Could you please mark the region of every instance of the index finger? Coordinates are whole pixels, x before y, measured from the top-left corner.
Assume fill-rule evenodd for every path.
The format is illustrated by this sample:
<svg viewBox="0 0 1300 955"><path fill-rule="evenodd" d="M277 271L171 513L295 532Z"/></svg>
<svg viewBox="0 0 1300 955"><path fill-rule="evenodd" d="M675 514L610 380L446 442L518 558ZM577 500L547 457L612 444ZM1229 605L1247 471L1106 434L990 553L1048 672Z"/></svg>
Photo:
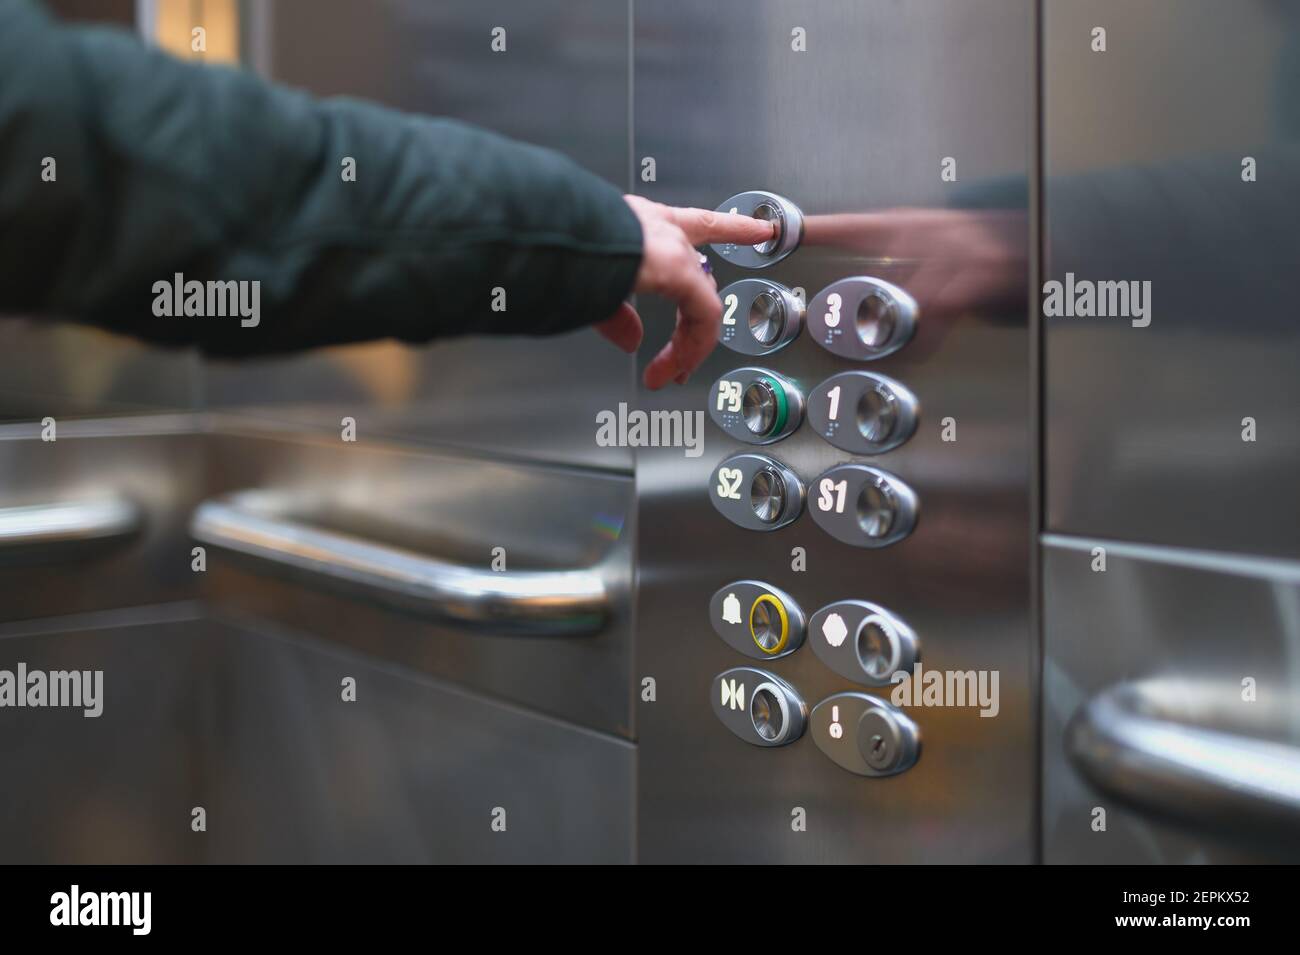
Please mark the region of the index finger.
<svg viewBox="0 0 1300 955"><path fill-rule="evenodd" d="M742 215L695 208L668 207L670 220L683 230L692 245L715 243L758 244L773 239L776 234L777 225L773 222Z"/></svg>

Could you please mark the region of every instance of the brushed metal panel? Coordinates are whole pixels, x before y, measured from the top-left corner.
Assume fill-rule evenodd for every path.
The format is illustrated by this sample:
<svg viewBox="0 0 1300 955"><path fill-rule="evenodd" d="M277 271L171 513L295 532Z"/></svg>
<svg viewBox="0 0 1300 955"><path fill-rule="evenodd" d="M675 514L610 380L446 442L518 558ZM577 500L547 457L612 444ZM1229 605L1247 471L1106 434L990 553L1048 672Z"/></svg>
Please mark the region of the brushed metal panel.
<svg viewBox="0 0 1300 955"><path fill-rule="evenodd" d="M603 579L610 602L610 618L599 632L580 636L513 635L386 607L327 578L285 577L275 565L210 549L203 591L217 613L258 627L260 621L277 624L610 733L632 736L630 587L632 582L631 481L621 476L520 464L488 463L461 456L282 434L211 434L208 496L253 489L279 494L298 504L299 519L339 532L477 568L490 568L494 547L504 548L508 570L594 569Z"/></svg>
<svg viewBox="0 0 1300 955"><path fill-rule="evenodd" d="M104 710L96 719L70 709L6 709L0 722L0 741L13 767L0 791L0 837L4 862L19 863L626 862L631 861L633 748L629 743L547 718L310 641L231 627L159 607L88 618L61 617L38 625L0 627L0 667L103 670ZM357 702L342 703L339 686L346 675L357 680ZM198 805L207 811L207 832L191 831L191 810ZM490 828L494 808L505 808L507 829L499 833Z"/></svg>
<svg viewBox="0 0 1300 955"><path fill-rule="evenodd" d="M1300 14L1291 5L1262 1L1224 5L1205 0L1132 4L1112 0L1081 4L1048 0L1044 15L1044 142L1045 280L1063 280L1067 271L1088 280L1150 280L1151 324L1138 329L1122 318L1047 318L1044 322L1045 521L1054 532L1248 553L1300 556L1300 501L1294 491L1300 439L1294 416L1300 404L1300 326L1293 320L1291 279L1300 249L1294 225L1300 213L1300 141L1295 103L1300 89ZM1098 24L1108 29L1108 51L1092 53L1090 32ZM1242 182L1243 156L1258 162L1258 181ZM1241 440L1245 417L1256 419L1257 441Z"/></svg>
<svg viewBox="0 0 1300 955"><path fill-rule="evenodd" d="M20 661L31 670L103 670L103 711L98 717L86 718L80 708L6 708L0 711L0 743L8 767L0 794L0 858L6 864L106 864L197 863L207 858L204 837L190 831L191 808L203 804L204 755L200 714L195 704L205 631L196 607L147 608L83 617L61 617L31 625L0 624L0 667L12 671Z"/></svg>
<svg viewBox="0 0 1300 955"><path fill-rule="evenodd" d="M1300 746L1300 701L1294 691L1300 679L1300 565L1287 561L1235 558L1217 554L1053 535L1043 546L1043 850L1046 863L1187 863L1294 862L1300 859L1300 835L1276 830L1264 841L1190 822L1178 822L1131 809L1092 789L1069 762L1064 741L1066 725L1080 707L1095 695L1121 683L1156 679L1195 698L1210 693L1226 701L1226 712L1207 712L1200 726ZM1093 547L1106 548L1106 571L1093 572ZM1093 831L1093 809L1106 809L1106 832ZM1242 699L1243 679L1254 679L1257 698L1251 703Z"/></svg>
<svg viewBox="0 0 1300 955"><path fill-rule="evenodd" d="M270 35L258 41L269 50L263 65L275 79L319 93L359 95L412 111L458 118L516 138L557 149L611 182L625 187L628 180L628 9L625 0L514 0L492 3L464 0L431 4L400 0L361 4L339 0L276 0L255 23L265 23ZM449 444L532 458L631 470L628 449L598 447L594 441L596 414L631 398L632 360L587 329L555 338L468 338L415 348L389 343L346 347L254 364L209 363L207 396L211 407L333 430L342 415L353 415L370 433L407 441ZM495 54L489 45L496 25L506 28L507 51Z"/></svg>
<svg viewBox="0 0 1300 955"><path fill-rule="evenodd" d="M121 497L141 509L143 524L134 536L101 542L73 542L41 547L0 547L0 620L18 620L196 598L201 576L192 571L187 526L191 512L204 494L206 445L192 416L142 416L59 422L56 441L42 441L40 425L13 424L0 426L0 472L6 476L0 492L0 507L32 506Z"/></svg>
<svg viewBox="0 0 1300 955"><path fill-rule="evenodd" d="M215 862L556 863L626 863L632 861L634 747L625 741L586 730L348 654L333 652L319 643L283 640L266 633L219 628L212 669L203 675L204 720L211 737L204 795L211 820L208 860ZM347 675L357 679L357 702L340 701L340 681ZM505 809L506 831L492 831L493 811Z"/></svg>
<svg viewBox="0 0 1300 955"><path fill-rule="evenodd" d="M792 199L807 215L806 243L778 265L755 274L814 293L841 277L869 273L915 291L924 267L978 276L983 249L941 229L923 238L916 219L852 217L905 204L932 209L975 193L1002 229L1007 256L1023 270L1007 278L999 304L975 298L942 306L928 289L916 339L894 355L861 366L830 355L805 335L759 362L719 348L686 387L638 396L642 408L704 409L708 384L731 368L757 363L797 380L806 393L830 375L856 367L886 374L915 391L922 407L919 431L901 449L860 460L830 446L807 427L764 449L808 481L835 464L857 459L896 473L921 495L921 519L912 537L876 552L845 546L821 531L807 514L774 534L748 532L721 519L707 499L707 478L719 459L747 448L707 423L703 457L686 459L679 448L637 452L639 578L637 675L657 680L657 702L637 704L639 857L645 861L876 862L1031 861L1035 843L1035 668L1029 616L1030 472L1025 206L1034 38L1030 3L723 2L704 5L682 1L636 5L635 157L655 156L659 179L638 188L652 199L710 207L744 189L766 189ZM714 635L706 616L714 590L739 578L761 580L787 591L808 614L833 601L858 598L886 605L916 630L927 667L1000 671L1000 714L982 719L974 709L912 708L925 743L919 764L895 778L864 780L832 764L808 737L774 750L745 745L716 720L708 692L713 676L745 661ZM765 666L795 686L810 706L836 692L859 688L836 676L806 648ZM642 304L653 335L666 336L671 316L658 302ZM958 158L959 183L940 181L944 156ZM792 832L791 811L798 805L808 810L807 832ZM792 572L791 550L806 548L807 572ZM957 419L957 441L941 441L941 420ZM714 261L720 286L745 276ZM807 53L791 50L793 28L806 29Z"/></svg>

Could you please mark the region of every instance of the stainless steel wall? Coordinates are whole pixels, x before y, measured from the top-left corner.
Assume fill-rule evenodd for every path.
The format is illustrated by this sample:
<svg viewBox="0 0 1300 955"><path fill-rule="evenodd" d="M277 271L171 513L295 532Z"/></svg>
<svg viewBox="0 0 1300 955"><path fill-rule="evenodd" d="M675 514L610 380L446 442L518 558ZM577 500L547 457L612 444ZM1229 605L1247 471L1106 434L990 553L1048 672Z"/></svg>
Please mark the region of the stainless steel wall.
<svg viewBox="0 0 1300 955"><path fill-rule="evenodd" d="M709 207L744 189L769 189L798 203L809 218L803 248L758 275L814 293L837 278L864 273L894 281L921 299L917 339L889 357L861 366L832 356L804 335L769 358L753 360L719 348L687 387L638 396L641 408L703 409L712 382L730 368L758 364L795 379L805 392L834 373L859 367L893 376L917 393L923 410L918 433L903 447L868 461L903 477L921 497L921 523L908 539L879 551L849 547L824 534L807 514L772 534L742 530L723 519L709 502L709 473L726 454L749 449L710 424L703 457L689 460L680 450L644 449L637 455L639 522L637 674L657 681L657 701L639 704L638 842L643 861L884 862L1033 860L1035 836L1035 663L1030 618L1030 490L1027 175L1032 155L1033 24L1030 3L682 2L637 3L634 22L635 160L656 159L657 180L637 183L638 192L660 201ZM718 672L743 663L762 666L791 682L811 706L836 691L863 689L832 673L807 646L771 664L746 660L715 636L708 615L713 591L740 578L759 578L788 592L808 614L835 600L862 599L885 605L917 630L926 667L1000 671L1001 711L995 719L961 708L910 709L924 736L920 763L900 776L876 780L852 775L830 761L807 736L788 746L762 749L739 740L713 715L711 681ZM806 426L764 449L810 483L823 469L850 459ZM667 337L671 316L661 303L643 304L655 337ZM720 286L744 276L714 257ZM957 159L957 182L940 178L944 157ZM956 419L957 441L941 440L943 418ZM794 547L806 549L807 571L792 571ZM796 806L807 811L807 830L791 830ZM976 292L996 270L999 295ZM795 27L806 31L806 53L792 49ZM961 208L966 216L930 215Z"/></svg>
<svg viewBox="0 0 1300 955"><path fill-rule="evenodd" d="M1298 353L1300 329L1285 305L1300 243L1296 236L1300 71L1300 19L1292 3L1049 3L1043 12L1044 278L1150 282L1150 325L1136 328L1128 318L1045 318L1043 400L1046 540L1044 550L1044 853L1047 861L1170 862L1297 859L1293 797L1256 788L1300 766L1297 730L1300 516L1294 480L1300 454ZM1097 26L1106 30L1106 51L1092 49Z"/></svg>

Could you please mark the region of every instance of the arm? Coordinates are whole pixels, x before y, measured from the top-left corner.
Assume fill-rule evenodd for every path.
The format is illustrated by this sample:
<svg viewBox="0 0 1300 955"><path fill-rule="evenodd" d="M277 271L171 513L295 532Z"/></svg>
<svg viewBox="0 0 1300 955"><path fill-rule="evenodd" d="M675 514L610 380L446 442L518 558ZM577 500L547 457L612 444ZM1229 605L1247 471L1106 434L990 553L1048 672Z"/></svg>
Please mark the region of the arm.
<svg viewBox="0 0 1300 955"><path fill-rule="evenodd" d="M391 336L412 342L465 333L550 335L616 315L642 264L642 227L618 191L561 156L449 121L412 116L351 100L320 100L268 84L242 71L185 64L151 51L122 31L60 27L27 0L0 0L0 310L75 319L165 343L193 345L218 354L258 354ZM188 279L260 281L260 323L242 328L238 318L155 317L153 284L180 272ZM506 311L492 311L493 288L506 289ZM45 156L56 161L56 181L41 180ZM356 181L343 181L344 157L355 159Z"/></svg>

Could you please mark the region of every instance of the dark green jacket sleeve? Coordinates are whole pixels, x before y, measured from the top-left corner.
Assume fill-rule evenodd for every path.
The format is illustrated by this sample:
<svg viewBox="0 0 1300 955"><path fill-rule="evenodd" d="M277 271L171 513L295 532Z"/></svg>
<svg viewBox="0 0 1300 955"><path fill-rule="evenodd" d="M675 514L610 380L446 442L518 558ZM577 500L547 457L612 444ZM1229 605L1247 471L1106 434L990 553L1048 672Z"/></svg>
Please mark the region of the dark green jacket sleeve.
<svg viewBox="0 0 1300 955"><path fill-rule="evenodd" d="M408 115L352 100L322 100L268 84L243 71L181 63L151 50L123 31L60 26L29 0L0 0L0 313L68 318L166 343L193 344L218 354L258 354L387 337L414 342L461 334L553 334L607 318L631 289L641 256L640 226L616 189L554 152L521 144L455 122ZM174 283L178 274L187 282L257 281L260 314L254 327L235 317L163 315L155 283Z"/></svg>

